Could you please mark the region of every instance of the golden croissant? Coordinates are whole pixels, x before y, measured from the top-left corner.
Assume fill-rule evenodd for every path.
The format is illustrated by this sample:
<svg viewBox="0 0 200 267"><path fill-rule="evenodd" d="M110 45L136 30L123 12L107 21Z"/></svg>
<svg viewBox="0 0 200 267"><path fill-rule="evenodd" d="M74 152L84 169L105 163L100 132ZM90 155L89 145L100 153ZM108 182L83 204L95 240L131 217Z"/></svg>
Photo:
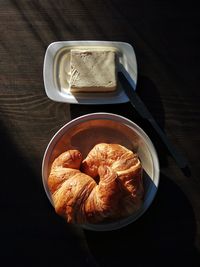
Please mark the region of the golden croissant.
<svg viewBox="0 0 200 267"><path fill-rule="evenodd" d="M126 148L118 144L110 144L100 143L95 146L88 154L84 161L79 150L68 150L57 157L52 164L48 180L48 184L56 212L63 217L70 223L99 223L105 221L113 221L128 216L141 207L143 199L143 194L142 167L138 156Z"/></svg>

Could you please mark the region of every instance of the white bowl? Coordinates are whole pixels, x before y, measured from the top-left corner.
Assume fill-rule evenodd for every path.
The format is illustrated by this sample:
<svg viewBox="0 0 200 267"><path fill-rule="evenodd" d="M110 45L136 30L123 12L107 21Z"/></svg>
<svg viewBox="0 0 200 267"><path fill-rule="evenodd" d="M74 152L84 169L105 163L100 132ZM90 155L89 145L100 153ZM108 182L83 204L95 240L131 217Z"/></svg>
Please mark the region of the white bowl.
<svg viewBox="0 0 200 267"><path fill-rule="evenodd" d="M156 151L151 141L144 131L137 125L133 122L124 117L115 114L107 113L92 113L77 118L64 125L52 138L47 147L43 158L42 169L42 176L44 188L49 199L53 206L53 202L48 188L47 181L51 165L54 159L61 153L69 149L76 149L80 150L84 158L94 145L101 142L114 143L120 144L132 150L137 153L141 161L144 172L143 178L144 180L144 189L145 193L142 207L136 212L127 218L122 219L118 221L110 223L92 224L85 224L80 226L86 229L100 231L106 231L118 229L131 223L138 219L150 206L157 192L159 181L159 163Z"/></svg>

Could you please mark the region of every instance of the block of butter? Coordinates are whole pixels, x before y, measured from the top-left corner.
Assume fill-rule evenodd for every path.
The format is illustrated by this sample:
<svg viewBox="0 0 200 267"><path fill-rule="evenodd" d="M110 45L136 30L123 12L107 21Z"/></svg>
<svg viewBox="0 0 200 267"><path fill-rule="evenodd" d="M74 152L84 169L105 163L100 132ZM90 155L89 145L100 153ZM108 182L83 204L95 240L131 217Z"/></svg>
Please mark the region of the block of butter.
<svg viewBox="0 0 200 267"><path fill-rule="evenodd" d="M116 55L115 51L97 50L90 50L72 49L70 59L70 74L71 74L69 83L70 87L70 91L73 93L80 92L110 92L115 91L117 87L116 70Z"/></svg>

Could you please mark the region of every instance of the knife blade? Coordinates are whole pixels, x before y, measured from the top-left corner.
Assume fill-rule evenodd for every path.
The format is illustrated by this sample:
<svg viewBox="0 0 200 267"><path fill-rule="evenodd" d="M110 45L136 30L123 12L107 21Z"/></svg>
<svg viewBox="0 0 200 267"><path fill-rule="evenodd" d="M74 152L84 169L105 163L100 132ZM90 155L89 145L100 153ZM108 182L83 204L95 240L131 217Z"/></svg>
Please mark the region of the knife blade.
<svg viewBox="0 0 200 267"><path fill-rule="evenodd" d="M157 123L149 111L144 103L135 91L131 84L130 85L130 80L131 78L128 72L124 69L123 70L118 72L118 77L121 84L123 88L133 107L134 107L141 117L149 121L149 122L157 133L162 141L165 145L170 153L173 157L176 162L181 169L184 169L188 167L188 163L184 156L174 147L163 131Z"/></svg>

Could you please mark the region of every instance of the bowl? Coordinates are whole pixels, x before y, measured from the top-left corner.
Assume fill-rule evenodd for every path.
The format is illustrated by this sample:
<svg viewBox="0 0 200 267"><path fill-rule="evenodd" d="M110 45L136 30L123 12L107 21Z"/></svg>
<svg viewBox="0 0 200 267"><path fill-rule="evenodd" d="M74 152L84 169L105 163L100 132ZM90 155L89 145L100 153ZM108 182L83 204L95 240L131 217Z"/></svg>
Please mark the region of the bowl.
<svg viewBox="0 0 200 267"><path fill-rule="evenodd" d="M94 224L85 224L80 226L85 229L97 231L109 231L121 228L139 219L150 206L157 192L159 181L159 162L157 154L153 144L145 132L136 124L130 120L120 115L109 113L92 113L77 118L67 123L59 130L57 132L50 141L44 154L42 165L42 174L43 184L47 197L53 206L53 202L48 187L47 181L51 165L55 158L63 152L69 149L78 149L82 154L84 158L93 147L95 145L102 142L109 143L118 143L137 153L141 161L144 172L143 171L144 191L144 200L140 209L128 217L114 222Z"/></svg>

